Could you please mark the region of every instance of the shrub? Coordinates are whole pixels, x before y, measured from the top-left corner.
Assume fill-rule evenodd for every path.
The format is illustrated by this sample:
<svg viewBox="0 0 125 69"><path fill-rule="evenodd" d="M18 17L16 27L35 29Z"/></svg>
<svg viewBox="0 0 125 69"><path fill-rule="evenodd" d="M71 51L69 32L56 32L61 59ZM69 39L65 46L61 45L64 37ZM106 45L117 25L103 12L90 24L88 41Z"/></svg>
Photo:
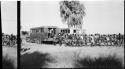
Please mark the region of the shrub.
<svg viewBox="0 0 125 69"><path fill-rule="evenodd" d="M6 69L14 69L13 63L11 59L8 59L8 56L4 56L6 57L3 57L2 61L2 65L3 67L1 68Z"/></svg>
<svg viewBox="0 0 125 69"><path fill-rule="evenodd" d="M44 53L34 52L34 53L28 54L27 53L21 56L20 67L23 68L36 68L34 69L39 68L43 68L46 64L47 61L49 61L51 60L46 57L50 54L47 53L43 54Z"/></svg>
<svg viewBox="0 0 125 69"><path fill-rule="evenodd" d="M120 59L115 58L115 56L110 56L106 57L102 57L96 58L93 59L89 57L85 57L84 59L76 60L76 62L75 67L78 68L109 68L122 69L122 63L118 60Z"/></svg>

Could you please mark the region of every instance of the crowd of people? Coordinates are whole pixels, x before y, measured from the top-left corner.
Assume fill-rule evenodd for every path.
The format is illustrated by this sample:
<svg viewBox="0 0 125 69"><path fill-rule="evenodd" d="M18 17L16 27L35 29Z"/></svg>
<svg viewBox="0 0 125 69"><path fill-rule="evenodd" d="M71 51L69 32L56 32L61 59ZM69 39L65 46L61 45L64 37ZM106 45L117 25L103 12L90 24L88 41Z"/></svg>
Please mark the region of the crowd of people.
<svg viewBox="0 0 125 69"><path fill-rule="evenodd" d="M17 44L17 36L12 34L10 35L2 33L2 46L16 46Z"/></svg>
<svg viewBox="0 0 125 69"><path fill-rule="evenodd" d="M61 33L60 35L59 33L57 37L56 35L56 39L58 39L59 43L64 44L66 44L68 46L123 46L124 44L124 34L119 34L121 33L117 34L88 34L90 35L85 34L81 35L77 34L64 34Z"/></svg>

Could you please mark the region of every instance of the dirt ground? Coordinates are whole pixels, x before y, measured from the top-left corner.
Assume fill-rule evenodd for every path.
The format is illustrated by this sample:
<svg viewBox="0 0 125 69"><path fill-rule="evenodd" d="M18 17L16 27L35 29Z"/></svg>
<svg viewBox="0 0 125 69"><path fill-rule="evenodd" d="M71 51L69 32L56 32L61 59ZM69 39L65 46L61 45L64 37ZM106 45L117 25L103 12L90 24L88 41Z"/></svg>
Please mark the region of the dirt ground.
<svg viewBox="0 0 125 69"><path fill-rule="evenodd" d="M42 53L48 53L51 55L48 57L51 57L51 59L54 59L54 62L50 63L46 63L49 65L44 67L52 68L50 67L55 68L55 67L58 68L71 68L75 67L72 65L75 63L74 60L87 57L88 56L92 59L102 57L106 57L110 55L110 56L114 56L115 54L115 58L118 58L121 62L123 66L124 64L124 48L123 46L119 47L114 46L116 47L110 46L111 47L107 46L103 46L99 47L99 46L92 47L88 46L78 47L70 47L62 45L63 46L55 45L40 44L32 43L28 43L26 42L22 44L22 48L29 48L31 49L25 52L21 52L22 55L26 53L30 54L37 51L37 52Z"/></svg>

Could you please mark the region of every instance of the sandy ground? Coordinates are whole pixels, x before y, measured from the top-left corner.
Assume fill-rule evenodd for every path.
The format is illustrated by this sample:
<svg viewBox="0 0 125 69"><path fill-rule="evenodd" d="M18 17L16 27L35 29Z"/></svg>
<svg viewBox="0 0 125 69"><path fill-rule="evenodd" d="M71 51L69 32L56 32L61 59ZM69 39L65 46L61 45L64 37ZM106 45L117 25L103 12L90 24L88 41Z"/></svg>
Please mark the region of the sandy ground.
<svg viewBox="0 0 125 69"><path fill-rule="evenodd" d="M112 47L104 46L100 46L102 47L97 46L93 47L86 46L80 47L66 47L63 45L64 46L54 45L56 46L52 45L40 44L30 43L26 43L26 42L22 44L22 48L29 48L31 49L25 52L20 53L23 54L28 53L32 53L36 51L37 51L41 53L49 53L51 58L55 60L56 61L52 63L48 63L49 66L46 67L55 68L55 67L58 68L73 68L73 63L76 63L73 61L80 58L84 58L88 56L90 56L93 60L93 58L97 58L101 56L101 57L105 57L111 55L111 56L115 55L116 57L116 58L120 59L121 62L124 66L124 49L123 45L122 47L116 47L110 46Z"/></svg>

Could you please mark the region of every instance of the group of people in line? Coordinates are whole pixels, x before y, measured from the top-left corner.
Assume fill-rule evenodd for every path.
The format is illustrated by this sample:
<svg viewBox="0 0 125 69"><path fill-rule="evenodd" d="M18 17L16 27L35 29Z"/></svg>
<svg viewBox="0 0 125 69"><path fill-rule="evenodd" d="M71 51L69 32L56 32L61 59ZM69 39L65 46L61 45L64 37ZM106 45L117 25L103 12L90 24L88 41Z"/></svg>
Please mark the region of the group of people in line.
<svg viewBox="0 0 125 69"><path fill-rule="evenodd" d="M17 44L17 36L12 34L9 35L7 34L2 33L2 46L16 46Z"/></svg>
<svg viewBox="0 0 125 69"><path fill-rule="evenodd" d="M90 35L84 34L81 35L77 34L71 34L61 33L57 35L56 38L59 42L59 44L66 44L66 46L123 46L124 44L124 34L119 34L121 33L117 34L88 34Z"/></svg>

